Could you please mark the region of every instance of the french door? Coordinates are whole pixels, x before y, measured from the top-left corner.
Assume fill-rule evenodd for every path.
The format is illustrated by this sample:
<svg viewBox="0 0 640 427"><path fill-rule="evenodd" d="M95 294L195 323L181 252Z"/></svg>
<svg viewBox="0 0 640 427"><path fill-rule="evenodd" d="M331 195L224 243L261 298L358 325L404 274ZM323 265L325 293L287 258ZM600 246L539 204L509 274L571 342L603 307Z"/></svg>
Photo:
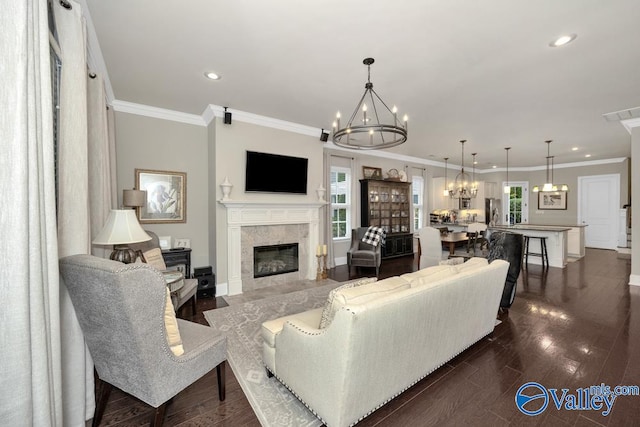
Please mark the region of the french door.
<svg viewBox="0 0 640 427"><path fill-rule="evenodd" d="M510 189L509 195L503 192L502 196L502 208L501 221L502 225L524 224L528 223L528 203L529 197L528 182L517 182L509 181ZM503 189L506 185L506 182L503 182Z"/></svg>

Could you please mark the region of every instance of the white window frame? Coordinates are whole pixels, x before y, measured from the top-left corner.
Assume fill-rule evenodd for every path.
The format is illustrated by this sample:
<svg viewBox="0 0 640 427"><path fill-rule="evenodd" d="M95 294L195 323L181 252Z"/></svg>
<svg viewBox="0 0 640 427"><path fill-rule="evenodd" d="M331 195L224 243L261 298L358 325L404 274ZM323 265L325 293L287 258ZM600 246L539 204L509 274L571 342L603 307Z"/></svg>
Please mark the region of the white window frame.
<svg viewBox="0 0 640 427"><path fill-rule="evenodd" d="M346 209L346 216L345 223L346 221L345 235L343 236L333 237L333 227L334 221L332 220L332 238L334 241L349 240L351 239L351 214L352 210L351 199L352 201L351 192L351 187L352 173L350 168L348 168L337 166L331 166L330 171L331 175L341 173L345 173L345 182L338 184L330 181L330 191L329 198L330 196L332 218L333 218L333 209ZM345 202L341 203L335 202L333 197L336 193L337 185L344 186ZM343 194L341 191L336 194Z"/></svg>
<svg viewBox="0 0 640 427"><path fill-rule="evenodd" d="M510 187L522 187L521 217L521 221L515 224L528 224L529 210L528 204L529 196L529 185L528 181L509 181ZM509 225L510 204L509 195L502 193L502 208L500 225ZM508 184L503 182L502 189Z"/></svg>
<svg viewBox="0 0 640 427"><path fill-rule="evenodd" d="M415 174L412 178L412 212L414 216L412 224L416 228L416 219L418 223L417 226L418 227L413 230L416 231L424 226L424 217L425 219L424 210L424 177ZM414 203L414 195L417 195L418 199L418 203ZM419 217L415 218L415 212L418 208L418 216Z"/></svg>

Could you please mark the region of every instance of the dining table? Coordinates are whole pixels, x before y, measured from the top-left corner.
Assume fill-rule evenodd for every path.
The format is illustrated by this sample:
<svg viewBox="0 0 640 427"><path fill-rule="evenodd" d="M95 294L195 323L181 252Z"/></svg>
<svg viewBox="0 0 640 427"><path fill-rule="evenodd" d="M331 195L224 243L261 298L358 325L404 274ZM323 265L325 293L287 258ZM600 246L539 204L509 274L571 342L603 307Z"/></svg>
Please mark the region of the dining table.
<svg viewBox="0 0 640 427"><path fill-rule="evenodd" d="M448 247L450 255L454 255L456 246L462 246L463 244L467 244L468 240L468 235L466 231L462 232L450 232L445 234L441 234L441 241L443 245Z"/></svg>

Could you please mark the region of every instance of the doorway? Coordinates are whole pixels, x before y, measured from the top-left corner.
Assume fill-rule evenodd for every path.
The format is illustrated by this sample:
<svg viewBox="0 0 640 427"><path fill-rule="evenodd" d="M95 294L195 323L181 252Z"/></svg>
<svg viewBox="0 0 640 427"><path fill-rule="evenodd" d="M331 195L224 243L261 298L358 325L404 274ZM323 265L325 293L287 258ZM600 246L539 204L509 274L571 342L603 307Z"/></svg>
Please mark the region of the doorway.
<svg viewBox="0 0 640 427"><path fill-rule="evenodd" d="M605 249L616 249L617 245L620 197L620 175L616 174L604 175L578 177L578 223L585 226L585 247Z"/></svg>

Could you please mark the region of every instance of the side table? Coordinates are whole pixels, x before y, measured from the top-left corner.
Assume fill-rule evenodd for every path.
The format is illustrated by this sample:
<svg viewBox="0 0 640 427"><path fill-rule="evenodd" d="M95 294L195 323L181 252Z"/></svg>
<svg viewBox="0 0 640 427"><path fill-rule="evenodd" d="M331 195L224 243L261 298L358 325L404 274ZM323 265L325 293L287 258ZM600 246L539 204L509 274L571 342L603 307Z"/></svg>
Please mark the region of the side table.
<svg viewBox="0 0 640 427"><path fill-rule="evenodd" d="M162 255L166 266L169 267L179 265L185 265L184 278L186 279L191 278L191 248L176 248L172 249L162 250Z"/></svg>

